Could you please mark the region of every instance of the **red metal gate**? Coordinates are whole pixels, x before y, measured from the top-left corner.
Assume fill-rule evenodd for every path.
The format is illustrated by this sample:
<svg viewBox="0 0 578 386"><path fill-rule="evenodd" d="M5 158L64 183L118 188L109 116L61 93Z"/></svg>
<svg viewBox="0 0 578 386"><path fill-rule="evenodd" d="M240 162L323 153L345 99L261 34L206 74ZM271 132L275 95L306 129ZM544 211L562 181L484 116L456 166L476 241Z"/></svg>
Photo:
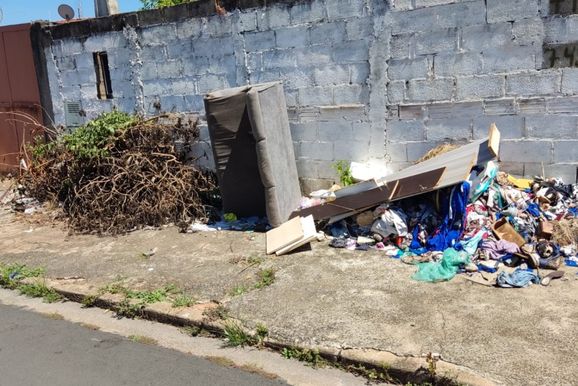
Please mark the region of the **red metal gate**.
<svg viewBox="0 0 578 386"><path fill-rule="evenodd" d="M38 129L38 123L43 124L42 110L30 35L30 24L0 27L0 172L14 171L18 167L19 161L19 155L25 143L29 142L34 134Z"/></svg>

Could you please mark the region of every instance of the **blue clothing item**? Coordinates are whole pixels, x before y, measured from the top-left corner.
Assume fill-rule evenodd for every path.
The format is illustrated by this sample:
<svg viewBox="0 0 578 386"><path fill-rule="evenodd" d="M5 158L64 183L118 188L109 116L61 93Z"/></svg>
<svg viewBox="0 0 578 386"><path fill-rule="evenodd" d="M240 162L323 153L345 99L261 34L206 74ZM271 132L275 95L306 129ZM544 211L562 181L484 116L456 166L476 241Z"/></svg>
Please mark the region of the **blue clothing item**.
<svg viewBox="0 0 578 386"><path fill-rule="evenodd" d="M413 230L412 233L412 241L409 246L410 250L418 250L422 248L421 244L418 239L420 229L419 225L416 225Z"/></svg>
<svg viewBox="0 0 578 386"><path fill-rule="evenodd" d="M485 229L481 229L473 236L467 240L464 240L457 244L456 247L457 250L462 250L466 251L469 255L473 255L478 248L478 244L481 242L483 237L487 232Z"/></svg>
<svg viewBox="0 0 578 386"><path fill-rule="evenodd" d="M410 248L410 252L414 255L418 255L419 256L424 254L428 252L428 249L424 247L421 247L417 248Z"/></svg>
<svg viewBox="0 0 578 386"><path fill-rule="evenodd" d="M478 270L481 271L492 273L493 273L497 272L497 268L488 266L483 264L477 264Z"/></svg>
<svg viewBox="0 0 578 386"><path fill-rule="evenodd" d="M435 233L427 242L427 248L431 251L442 251L454 246L462 234L466 219L465 213L469 195L470 187L470 183L464 182L461 185L457 185L452 188L448 199L442 197L442 201L440 209L440 214L444 218L438 232Z"/></svg>
<svg viewBox="0 0 578 386"><path fill-rule="evenodd" d="M330 231L333 237L338 238L350 238L351 236L348 229L347 225L344 220L340 221L330 225Z"/></svg>
<svg viewBox="0 0 578 386"><path fill-rule="evenodd" d="M540 279L537 274L532 271L518 269L510 274L506 272L502 272L498 275L497 280L497 286L505 288L522 288L526 287L530 285L530 283L538 284L540 283Z"/></svg>
<svg viewBox="0 0 578 386"><path fill-rule="evenodd" d="M527 209L526 209L528 213L535 217L539 217L540 215L540 209L537 203L529 203Z"/></svg>
<svg viewBox="0 0 578 386"><path fill-rule="evenodd" d="M506 254L500 258L500 261L509 266L514 262L514 256L515 255L507 253L509 254Z"/></svg>

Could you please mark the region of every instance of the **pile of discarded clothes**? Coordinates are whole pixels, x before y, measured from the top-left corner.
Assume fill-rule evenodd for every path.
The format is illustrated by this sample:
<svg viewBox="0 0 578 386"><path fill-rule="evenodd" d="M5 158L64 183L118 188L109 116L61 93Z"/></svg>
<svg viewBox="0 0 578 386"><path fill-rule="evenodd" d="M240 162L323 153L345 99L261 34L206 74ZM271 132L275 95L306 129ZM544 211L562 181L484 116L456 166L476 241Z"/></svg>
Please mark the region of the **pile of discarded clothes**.
<svg viewBox="0 0 578 386"><path fill-rule="evenodd" d="M525 287L533 283L548 284L551 279L562 277L564 272L558 270L562 265L577 266L578 259L576 227L578 223L578 185L564 184L560 179L519 179L499 171L496 162L490 161L483 167L474 169L467 180L457 185L392 203L379 205L375 208L329 225L327 229L333 238L329 246L354 250L377 249L408 264L417 264L417 272L412 276L415 280L433 282L449 280L459 273L465 273L470 280L483 284L504 287Z"/></svg>

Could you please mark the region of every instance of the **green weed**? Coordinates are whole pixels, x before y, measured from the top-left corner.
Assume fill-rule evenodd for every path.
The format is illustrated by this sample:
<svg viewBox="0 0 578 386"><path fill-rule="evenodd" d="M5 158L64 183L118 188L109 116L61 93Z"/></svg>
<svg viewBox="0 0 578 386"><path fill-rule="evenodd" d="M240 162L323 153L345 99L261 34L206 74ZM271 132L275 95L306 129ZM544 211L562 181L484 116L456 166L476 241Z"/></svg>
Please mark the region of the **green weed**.
<svg viewBox="0 0 578 386"><path fill-rule="evenodd" d="M25 265L17 264L4 265L0 263L0 286L10 289L15 289L18 285L20 281L26 278L37 277L42 276L46 271L42 268L30 268Z"/></svg>
<svg viewBox="0 0 578 386"><path fill-rule="evenodd" d="M234 287L229 293L230 296L238 296L243 294L249 291L250 289L250 288L244 285L238 285Z"/></svg>
<svg viewBox="0 0 578 386"><path fill-rule="evenodd" d="M428 372L431 377L434 378L436 377L437 369L437 362L440 358L436 356L430 352L431 353L427 353L426 360L428 364Z"/></svg>
<svg viewBox="0 0 578 386"><path fill-rule="evenodd" d="M203 315L207 317L210 320L226 320L229 316L229 311L226 307L221 304L220 303L217 307L213 307L205 309L203 313Z"/></svg>
<svg viewBox="0 0 578 386"><path fill-rule="evenodd" d="M154 9L167 7L190 2L195 0L140 0L143 6L142 9L146 10L149 9Z"/></svg>
<svg viewBox="0 0 578 386"><path fill-rule="evenodd" d="M342 187L348 186L354 184L355 182L351 173L350 165L345 161L341 160L334 163L333 166L337 172L339 176L340 183Z"/></svg>
<svg viewBox="0 0 578 386"><path fill-rule="evenodd" d="M329 363L321 356L317 350L302 349L296 348L283 348L281 354L284 358L289 359L295 359L302 362L305 362L315 368L325 367Z"/></svg>
<svg viewBox="0 0 578 386"><path fill-rule="evenodd" d="M389 366L384 364L379 368L367 368L361 365L350 365L344 368L345 370L358 375L365 377L368 381L381 382L386 382L391 383L395 380L388 374Z"/></svg>
<svg viewBox="0 0 578 386"><path fill-rule="evenodd" d="M98 299L99 297L99 295L86 295L82 300L82 306L85 308L93 307Z"/></svg>
<svg viewBox="0 0 578 386"><path fill-rule="evenodd" d="M139 335L131 335L127 337L132 341L136 343L151 345L157 345L158 343L159 342L155 339L150 337Z"/></svg>
<svg viewBox="0 0 578 386"><path fill-rule="evenodd" d="M129 289L120 283L112 283L100 289L96 297L85 297L86 306L91 306L98 297L106 293L123 295L124 299L117 305L116 310L118 316L132 318L142 315L142 309L148 304L156 303L167 300L169 296L180 292L174 284L170 284L158 289L152 290L142 290L138 291ZM173 302L173 306L177 307L180 306L175 304L193 304L193 299L184 295L179 295Z"/></svg>
<svg viewBox="0 0 578 386"><path fill-rule="evenodd" d="M203 330L202 328L197 326L192 325L190 326L185 326L180 329L180 330L183 334L195 337L200 335L201 334Z"/></svg>
<svg viewBox="0 0 578 386"><path fill-rule="evenodd" d="M268 328L264 325L260 323L256 325L256 337L259 346L263 346L264 341L267 337L269 333L269 332Z"/></svg>
<svg viewBox="0 0 578 386"><path fill-rule="evenodd" d="M101 294L109 293L112 294L126 294L129 290L124 286L119 283L111 283L100 289L99 292Z"/></svg>
<svg viewBox="0 0 578 386"><path fill-rule="evenodd" d="M258 256L253 255L247 258L247 263L250 265L258 265L264 262L265 258Z"/></svg>
<svg viewBox="0 0 578 386"><path fill-rule="evenodd" d="M275 271L272 269L261 269L257 274L259 281L254 285L255 289L260 289L269 286L274 283L275 279Z"/></svg>
<svg viewBox="0 0 578 386"><path fill-rule="evenodd" d="M167 299L168 295L167 291L163 288L157 289L150 291L146 290L142 291L136 291L128 290L124 295L129 299L137 299L141 301L146 304L150 304L159 302L163 301Z"/></svg>
<svg viewBox="0 0 578 386"><path fill-rule="evenodd" d="M30 284L19 284L17 288L21 294L31 297L43 298L44 302L49 303L53 303L61 300L62 296L53 289L48 287L43 283L34 283Z"/></svg>
<svg viewBox="0 0 578 386"><path fill-rule="evenodd" d="M177 296L172 300L172 307L176 308L181 307L189 307L195 304L195 302L194 298L188 295L184 294L181 294Z"/></svg>
<svg viewBox="0 0 578 386"><path fill-rule="evenodd" d="M78 128L72 133L63 136L61 140L62 145L78 157L85 158L98 158L108 155L108 150L106 146L112 136L121 131L135 122L137 117L116 110L111 112L105 113L85 125Z"/></svg>
<svg viewBox="0 0 578 386"><path fill-rule="evenodd" d="M227 346L235 347L240 346L242 347L255 345L257 342L257 340L243 329L238 323L234 322L230 322L225 324L224 329L224 333Z"/></svg>
<svg viewBox="0 0 578 386"><path fill-rule="evenodd" d="M125 298L115 306L114 310L116 314L119 318L124 317L131 319L142 315L142 311L146 305L142 302L134 303L129 300Z"/></svg>

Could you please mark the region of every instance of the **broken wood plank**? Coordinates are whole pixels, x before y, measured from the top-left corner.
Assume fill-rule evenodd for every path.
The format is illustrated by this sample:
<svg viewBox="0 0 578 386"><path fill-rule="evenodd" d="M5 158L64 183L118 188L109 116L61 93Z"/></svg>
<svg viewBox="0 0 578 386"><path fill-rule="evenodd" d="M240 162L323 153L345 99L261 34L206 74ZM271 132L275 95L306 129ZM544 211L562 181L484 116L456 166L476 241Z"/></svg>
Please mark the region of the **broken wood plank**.
<svg viewBox="0 0 578 386"><path fill-rule="evenodd" d="M282 224L278 227L270 230L266 233L266 254L272 254L285 247L301 239L304 235L301 219L296 217Z"/></svg>
<svg viewBox="0 0 578 386"><path fill-rule="evenodd" d="M346 213L355 211L362 208L369 207L388 201L396 185L390 183L391 188L386 185L377 187L373 189L353 195L338 198L330 202L296 211L292 213L291 217L313 215L313 218L317 221L326 219Z"/></svg>
<svg viewBox="0 0 578 386"><path fill-rule="evenodd" d="M436 189L439 182L447 169L443 167L413 176L403 178L397 181L396 188L390 199L392 201L394 201L432 191Z"/></svg>

